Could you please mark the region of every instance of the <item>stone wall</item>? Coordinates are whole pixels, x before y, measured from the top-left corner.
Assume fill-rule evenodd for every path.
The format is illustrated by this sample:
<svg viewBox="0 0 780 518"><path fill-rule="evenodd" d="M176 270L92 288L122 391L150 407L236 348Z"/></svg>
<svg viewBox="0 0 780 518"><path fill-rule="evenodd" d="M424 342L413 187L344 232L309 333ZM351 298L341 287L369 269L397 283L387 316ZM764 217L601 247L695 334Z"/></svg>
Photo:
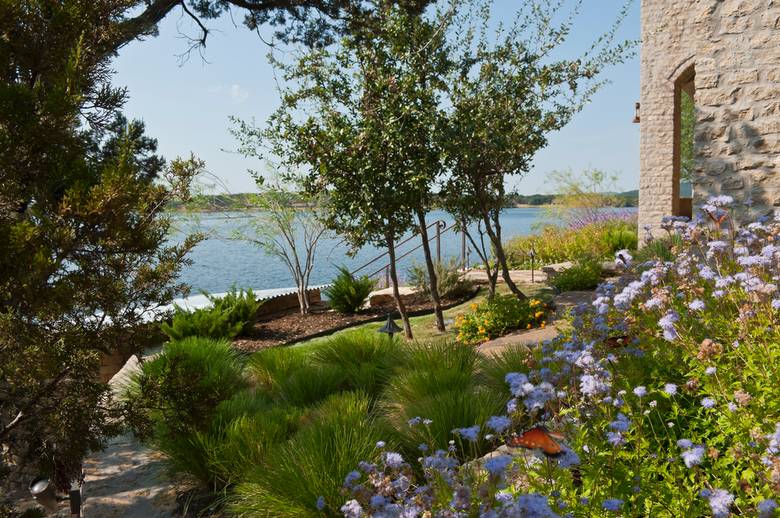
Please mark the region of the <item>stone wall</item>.
<svg viewBox="0 0 780 518"><path fill-rule="evenodd" d="M693 182L694 210L713 194L728 194L738 200L743 218L770 213L780 207L780 68L780 0L642 0L640 183L639 224L657 229L662 216L679 214L679 180L675 178L676 160L676 113L680 89L693 87L697 114L695 136L696 174Z"/></svg>

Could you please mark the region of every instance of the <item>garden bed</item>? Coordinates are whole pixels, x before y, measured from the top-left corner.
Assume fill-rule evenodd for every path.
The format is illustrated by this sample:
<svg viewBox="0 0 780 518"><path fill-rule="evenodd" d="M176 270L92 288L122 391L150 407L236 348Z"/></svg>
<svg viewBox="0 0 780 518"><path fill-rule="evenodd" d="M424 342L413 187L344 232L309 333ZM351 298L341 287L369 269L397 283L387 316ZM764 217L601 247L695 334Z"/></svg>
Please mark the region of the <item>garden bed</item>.
<svg viewBox="0 0 780 518"><path fill-rule="evenodd" d="M323 302L314 304L307 315L301 315L297 308L259 317L247 334L234 340L234 347L245 352L252 352L271 347L290 344L329 334L342 329L369 322L383 320L390 312L395 319L399 318L394 300L364 309L353 315L341 314L332 310ZM410 316L416 316L433 313L433 303L423 294L410 294L401 297ZM444 309L460 304L476 295L477 289L460 299L442 299Z"/></svg>

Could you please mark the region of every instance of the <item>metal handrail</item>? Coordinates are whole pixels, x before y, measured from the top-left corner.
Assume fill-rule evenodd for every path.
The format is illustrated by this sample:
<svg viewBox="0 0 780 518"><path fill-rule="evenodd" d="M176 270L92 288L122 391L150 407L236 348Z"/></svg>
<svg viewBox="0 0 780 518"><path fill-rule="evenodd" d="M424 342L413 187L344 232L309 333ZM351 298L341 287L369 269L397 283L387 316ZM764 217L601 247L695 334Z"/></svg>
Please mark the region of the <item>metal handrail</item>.
<svg viewBox="0 0 780 518"><path fill-rule="evenodd" d="M441 247L440 238L443 233L453 229L454 225L448 226L444 220L437 220L426 226L426 230L436 225L436 232L435 236L429 236L428 239L429 244L432 239L436 239L437 247L436 253L437 255L437 260L441 261ZM386 287L389 287L389 268L390 264L389 262L367 276L372 277L385 270L385 281ZM388 250L351 272L353 275L389 254ZM423 243L421 243L399 256L394 260L397 262L423 247ZM419 230L411 236L396 244L396 248L401 246L415 238L420 234Z"/></svg>

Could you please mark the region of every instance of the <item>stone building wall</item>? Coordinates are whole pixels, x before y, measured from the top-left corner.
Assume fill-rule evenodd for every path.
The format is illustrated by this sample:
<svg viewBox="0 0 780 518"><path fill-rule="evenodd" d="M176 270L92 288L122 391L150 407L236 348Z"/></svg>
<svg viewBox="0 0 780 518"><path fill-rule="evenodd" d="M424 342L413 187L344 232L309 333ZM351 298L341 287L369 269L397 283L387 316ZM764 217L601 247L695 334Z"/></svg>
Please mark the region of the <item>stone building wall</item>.
<svg viewBox="0 0 780 518"><path fill-rule="evenodd" d="M640 227L650 226L656 230L662 216L679 214L679 179L674 177L678 152L676 148L680 90L691 89L696 107L695 151L696 157L696 173L693 181L694 211L712 194L730 194L740 203L743 216L770 213L780 208L780 0L642 0L640 183L639 218Z"/></svg>

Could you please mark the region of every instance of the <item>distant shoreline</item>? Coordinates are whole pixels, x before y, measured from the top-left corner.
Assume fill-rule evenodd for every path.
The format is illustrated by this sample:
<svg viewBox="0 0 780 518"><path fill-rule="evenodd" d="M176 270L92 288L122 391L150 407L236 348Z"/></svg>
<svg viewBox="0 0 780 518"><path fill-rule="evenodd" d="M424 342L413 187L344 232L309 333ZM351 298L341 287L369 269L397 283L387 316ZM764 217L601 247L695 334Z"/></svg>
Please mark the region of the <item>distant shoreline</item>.
<svg viewBox="0 0 780 518"><path fill-rule="evenodd" d="M224 195L197 195L192 201L185 204L181 203L171 203L165 210L169 212L184 213L188 212L195 213L244 212L250 212L258 210L253 201L254 193L239 193ZM507 196L505 208L534 208L555 207L554 201L557 195L542 194L526 195L513 194ZM621 203L614 208L636 208L638 204L638 190L614 193L615 199ZM298 208L306 208L310 205L302 201L292 204Z"/></svg>

